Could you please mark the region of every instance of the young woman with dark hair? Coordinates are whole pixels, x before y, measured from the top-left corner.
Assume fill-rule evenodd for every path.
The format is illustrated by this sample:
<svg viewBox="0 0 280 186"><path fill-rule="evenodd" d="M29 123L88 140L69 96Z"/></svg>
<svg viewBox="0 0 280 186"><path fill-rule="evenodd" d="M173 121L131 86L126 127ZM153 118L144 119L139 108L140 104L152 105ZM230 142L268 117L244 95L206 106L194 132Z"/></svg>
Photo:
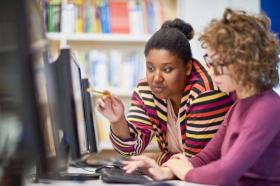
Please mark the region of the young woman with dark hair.
<svg viewBox="0 0 280 186"><path fill-rule="evenodd" d="M211 139L218 129L224 118L224 116L233 103L233 99L225 93L222 93L214 84L206 69L196 60L192 56L189 40L193 37L194 33L193 29L190 25L179 19L171 21L166 21L158 31L150 38L145 47L146 67L146 78L140 81L133 93L130 108L126 118L124 114L124 106L120 100L115 96L111 95L103 96L98 102L98 111L109 120L111 128L110 138L116 151L125 156L132 156L141 154L154 137L156 137L161 152L154 158L154 162L160 165L168 160L173 154L182 153L187 157L191 157L201 151Z"/></svg>

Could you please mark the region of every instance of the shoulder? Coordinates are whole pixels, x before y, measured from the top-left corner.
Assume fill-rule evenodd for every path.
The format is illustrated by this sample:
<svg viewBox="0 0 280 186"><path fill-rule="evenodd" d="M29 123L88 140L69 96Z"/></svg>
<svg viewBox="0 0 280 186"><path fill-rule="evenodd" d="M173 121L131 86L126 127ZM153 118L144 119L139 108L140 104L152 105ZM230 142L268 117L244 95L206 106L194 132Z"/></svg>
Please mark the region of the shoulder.
<svg viewBox="0 0 280 186"><path fill-rule="evenodd" d="M150 88L146 79L146 78L142 79L137 82L137 85L134 91L138 93L139 95L144 94L152 94L152 92Z"/></svg>
<svg viewBox="0 0 280 186"><path fill-rule="evenodd" d="M245 125L251 125L263 127L263 123L264 124L268 127L273 127L271 126L280 127L280 119L279 115L280 111L280 96L277 94L272 90L267 90L258 95L257 95L247 98L239 100L238 103L235 108L237 114L238 114L239 118L243 118L244 121L248 121ZM259 121L257 122L250 122L252 121Z"/></svg>
<svg viewBox="0 0 280 186"><path fill-rule="evenodd" d="M207 90L209 91L200 92L197 96L192 99L191 104L192 105L204 105L208 104L217 105L231 106L235 101L234 97L231 95L224 92L222 92L218 90Z"/></svg>
<svg viewBox="0 0 280 186"><path fill-rule="evenodd" d="M253 97L248 99L248 100L249 101L245 102L248 106L249 104L253 107L251 108L257 110L260 109L266 112L271 112L277 114L279 114L280 112L280 97L278 93L273 90L272 89L270 90L265 91L259 95Z"/></svg>
<svg viewBox="0 0 280 186"><path fill-rule="evenodd" d="M234 117L233 121L238 121L240 128L242 125L242 130L245 129L249 131L258 132L263 132L276 133L280 131L280 119L279 115L280 111L280 96L272 90L267 90L260 94L247 98L239 100L234 108Z"/></svg>
<svg viewBox="0 0 280 186"><path fill-rule="evenodd" d="M212 79L208 72L208 71L200 62L195 59L192 59L192 72L189 81L189 88L197 95L201 93L206 92L213 90L218 90L218 87L215 85L214 84Z"/></svg>
<svg viewBox="0 0 280 186"><path fill-rule="evenodd" d="M151 100L153 99L153 95L151 90L146 79L142 79L138 81L137 84L136 88L135 88L133 93L132 96L132 100L139 100L137 101L143 100L141 101L146 100Z"/></svg>

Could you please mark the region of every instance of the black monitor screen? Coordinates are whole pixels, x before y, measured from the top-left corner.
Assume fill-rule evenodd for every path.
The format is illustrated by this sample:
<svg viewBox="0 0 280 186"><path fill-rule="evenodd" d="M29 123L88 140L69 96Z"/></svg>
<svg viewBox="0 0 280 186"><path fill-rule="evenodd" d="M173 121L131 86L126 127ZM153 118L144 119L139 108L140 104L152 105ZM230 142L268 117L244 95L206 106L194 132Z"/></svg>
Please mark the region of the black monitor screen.
<svg viewBox="0 0 280 186"><path fill-rule="evenodd" d="M33 68L34 73L35 85L37 95L38 105L39 108L43 131L46 144L45 147L47 157L55 157L56 155L56 150L54 134L54 129L52 123L50 112L49 103L47 93L47 85L45 73L44 64L43 54L42 52L38 52L33 54L33 63L34 70Z"/></svg>
<svg viewBox="0 0 280 186"><path fill-rule="evenodd" d="M98 141L97 128L95 124L93 115L93 111L92 107L94 103L94 101L92 101L90 93L87 91L90 86L89 81L87 78L83 78L85 79L82 79L82 87L83 101L85 116L87 137L88 143L88 148L91 153L98 152L98 145L97 147Z"/></svg>
<svg viewBox="0 0 280 186"><path fill-rule="evenodd" d="M76 122L77 126L76 125L77 130L80 152L81 155L87 153L88 151L87 137L86 130L86 125L84 116L84 112L82 99L81 80L81 76L79 67L75 59L75 55L71 55L71 68L72 82L74 98L75 106L75 112L77 123Z"/></svg>

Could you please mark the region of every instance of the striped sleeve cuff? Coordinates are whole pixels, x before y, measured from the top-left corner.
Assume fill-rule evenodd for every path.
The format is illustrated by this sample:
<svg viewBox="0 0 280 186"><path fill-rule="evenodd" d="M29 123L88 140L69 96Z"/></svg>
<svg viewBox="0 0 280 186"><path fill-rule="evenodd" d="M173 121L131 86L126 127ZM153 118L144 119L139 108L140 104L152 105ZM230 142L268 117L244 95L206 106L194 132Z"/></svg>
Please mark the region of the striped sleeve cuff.
<svg viewBox="0 0 280 186"><path fill-rule="evenodd" d="M161 165L170 159L170 157L174 155L173 153L163 152L162 151L158 157L157 162L160 166Z"/></svg>
<svg viewBox="0 0 280 186"><path fill-rule="evenodd" d="M122 155L125 156L130 156L135 155L135 146L137 141L132 137L131 137L127 139L122 139L118 137L118 136L114 134L112 130L110 130L110 134L109 137L112 143L114 149Z"/></svg>

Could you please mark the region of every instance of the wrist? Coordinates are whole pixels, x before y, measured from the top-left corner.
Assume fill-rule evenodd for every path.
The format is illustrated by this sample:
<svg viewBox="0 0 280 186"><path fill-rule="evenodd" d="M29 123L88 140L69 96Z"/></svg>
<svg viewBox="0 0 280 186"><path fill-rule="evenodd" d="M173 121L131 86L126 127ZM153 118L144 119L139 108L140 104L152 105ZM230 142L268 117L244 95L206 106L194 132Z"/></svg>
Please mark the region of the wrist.
<svg viewBox="0 0 280 186"><path fill-rule="evenodd" d="M126 123L126 119L123 113L120 117L115 119L116 120L112 120L109 122L113 125L116 125L120 123Z"/></svg>
<svg viewBox="0 0 280 186"><path fill-rule="evenodd" d="M112 122L113 121L110 121L110 125L111 129L114 134L115 135L124 140L128 140L126 139L130 138L130 134L129 130L128 123L124 115L123 114L121 118L117 120Z"/></svg>

